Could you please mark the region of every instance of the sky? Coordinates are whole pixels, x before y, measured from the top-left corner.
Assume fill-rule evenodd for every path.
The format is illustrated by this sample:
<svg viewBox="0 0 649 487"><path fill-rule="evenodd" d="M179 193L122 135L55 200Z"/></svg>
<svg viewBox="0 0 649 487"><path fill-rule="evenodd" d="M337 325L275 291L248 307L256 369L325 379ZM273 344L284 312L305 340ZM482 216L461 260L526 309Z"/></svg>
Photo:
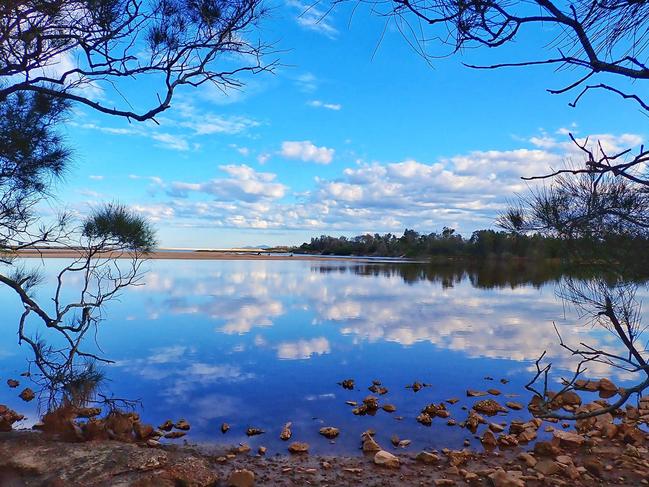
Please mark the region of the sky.
<svg viewBox="0 0 649 487"><path fill-rule="evenodd" d="M538 175L580 159L567 134L601 140L609 150L639 146L645 138L646 117L631 104L604 93L588 95L575 109L568 105L575 95L550 95L546 91L574 78L577 72L555 72L549 67L484 71L467 68L462 63L487 64L496 61L518 61L538 55L555 34L547 28L525 30L515 44L496 50L477 49L427 62L415 53L392 23L361 8L353 13L344 6L322 18L323 8L290 0L274 4L255 32L249 33L274 46L266 61L279 61L273 72L246 76L242 89L224 92L211 85L178 90L170 109L158 117L159 124L131 122L77 107L64 132L75 153L75 164L57 188L52 210L67 209L82 214L104 202L120 202L151 219L156 227L161 248L218 248L264 245L298 244L320 234L355 236L364 233L402 232L406 227L427 233L451 226L467 237L476 229L494 227L494 219L516 196L530 190L520 176ZM143 84L122 87L122 95L135 105L151 90ZM118 95L105 88L97 88L105 102Z"/></svg>

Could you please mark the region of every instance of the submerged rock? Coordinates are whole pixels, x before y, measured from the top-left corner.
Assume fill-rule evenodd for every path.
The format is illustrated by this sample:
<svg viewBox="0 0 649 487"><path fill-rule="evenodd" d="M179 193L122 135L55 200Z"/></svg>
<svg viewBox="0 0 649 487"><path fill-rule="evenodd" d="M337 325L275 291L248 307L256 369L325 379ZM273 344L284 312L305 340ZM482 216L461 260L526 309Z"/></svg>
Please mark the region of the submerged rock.
<svg viewBox="0 0 649 487"><path fill-rule="evenodd" d="M265 431L259 428L252 427L248 427L246 431L246 435L249 436L253 436L260 435L265 433Z"/></svg>
<svg viewBox="0 0 649 487"><path fill-rule="evenodd" d="M32 389L28 388L26 388L20 393L19 397L26 402L30 402L31 401L35 398L35 394Z"/></svg>
<svg viewBox="0 0 649 487"><path fill-rule="evenodd" d="M190 429L190 425L185 419L181 419L173 426L177 429L184 431L188 431Z"/></svg>
<svg viewBox="0 0 649 487"><path fill-rule="evenodd" d="M396 411L396 406L395 406L392 404L384 404L382 407L382 408L385 412L392 413Z"/></svg>
<svg viewBox="0 0 649 487"><path fill-rule="evenodd" d="M159 425L158 428L159 429L163 431L171 431L172 428L173 430L174 424L171 420L166 420L163 424Z"/></svg>
<svg viewBox="0 0 649 487"><path fill-rule="evenodd" d="M288 448L289 453L298 454L308 453L309 447L310 446L306 443L302 442L295 442L291 444L290 444Z"/></svg>
<svg viewBox="0 0 649 487"><path fill-rule="evenodd" d="M286 441L290 439L292 435L291 427L292 423L291 422L287 422L284 426L280 434L280 439L284 441Z"/></svg>
<svg viewBox="0 0 649 487"><path fill-rule="evenodd" d="M186 436L186 432L184 431L174 431L164 434L164 438L169 439L177 439Z"/></svg>
<svg viewBox="0 0 649 487"><path fill-rule="evenodd" d="M491 416L495 415L500 412L506 412L507 410L496 401L492 399L485 399L480 401L479 401L472 406L472 409L480 413L486 414Z"/></svg>
<svg viewBox="0 0 649 487"><path fill-rule="evenodd" d="M227 423L222 423L221 428L220 428L222 433L225 434L230 429L230 425Z"/></svg>
<svg viewBox="0 0 649 487"><path fill-rule="evenodd" d="M348 379L341 381L339 384L345 389L349 390L353 390L355 386L354 380L352 379Z"/></svg>
<svg viewBox="0 0 649 487"><path fill-rule="evenodd" d="M7 381L7 385L11 388L16 388L20 385L19 381L18 381L14 379L8 379Z"/></svg>
<svg viewBox="0 0 649 487"><path fill-rule="evenodd" d="M333 439L337 437L339 434L339 429L334 427L324 427L319 430L320 435L321 435L329 439Z"/></svg>
<svg viewBox="0 0 649 487"><path fill-rule="evenodd" d="M440 461L440 457L437 455L429 452L423 451L422 451L414 458L418 461L422 463L431 464L437 463Z"/></svg>

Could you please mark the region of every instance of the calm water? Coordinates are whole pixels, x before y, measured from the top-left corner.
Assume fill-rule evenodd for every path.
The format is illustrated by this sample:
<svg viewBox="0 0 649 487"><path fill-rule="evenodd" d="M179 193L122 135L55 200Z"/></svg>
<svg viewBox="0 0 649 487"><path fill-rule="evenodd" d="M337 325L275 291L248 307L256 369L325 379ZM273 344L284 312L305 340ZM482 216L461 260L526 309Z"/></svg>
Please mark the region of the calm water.
<svg viewBox="0 0 649 487"><path fill-rule="evenodd" d="M462 401L448 409L459 422L467 417L461 408L475 401L465 397L466 389L498 388L505 394L521 394L514 400L526 403L530 396L524 390L534 360L546 349L558 367L569 367L572 362L557 346L551 323L555 322L572 343L587 339L594 344L613 344L611 335L587 326L554 296L558 276L527 269L470 270L446 267L436 269L412 264L358 264L353 262L265 261L175 261L150 261L145 285L125 292L120 301L110 304L96 339L104 355L117 363L102 367L108 379L102 390L115 396L141 400L140 412L145 421L158 424L167 419L185 418L191 423L190 442L247 442L252 446L267 445L271 452L285 452L286 445L277 438L282 425L291 420L294 440L308 441L315 453L356 452L360 433L368 428L377 429L379 442L387 446L391 435L412 440L411 450L424 447L460 447L469 434L465 429L447 426L445 420L435 419L432 427L420 426L414 419L424 405L458 396ZM17 299L3 288L0 292L0 402L29 415L23 426L30 426L37 419L37 400L27 405L15 396L29 380L23 378L19 390L8 390L4 381L26 370L25 353L16 344ZM390 391L380 402L395 404L398 411L392 415L379 410L376 416L355 417L345 400L363 400L373 379L379 379ZM339 426L341 433L334 446L316 433L321 426ZM404 386L416 380L433 384L415 394ZM248 439L244 432L249 425L265 429L267 434ZM347 391L336 384L347 377L356 379L357 390ZM49 277L63 262L49 259L43 272ZM230 423L233 429L224 437L218 429L223 421ZM591 369L593 377L602 374L624 381L609 371ZM526 412L516 412L505 419L526 418ZM511 381L505 385L498 382L502 377Z"/></svg>

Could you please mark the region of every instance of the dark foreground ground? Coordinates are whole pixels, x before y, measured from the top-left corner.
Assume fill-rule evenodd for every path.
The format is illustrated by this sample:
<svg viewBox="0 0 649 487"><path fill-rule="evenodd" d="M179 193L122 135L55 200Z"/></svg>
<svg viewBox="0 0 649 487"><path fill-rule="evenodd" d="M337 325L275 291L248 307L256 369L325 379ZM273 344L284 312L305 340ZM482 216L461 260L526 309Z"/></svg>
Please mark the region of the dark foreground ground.
<svg viewBox="0 0 649 487"><path fill-rule="evenodd" d="M55 487L70 486L152 487L209 486L351 486L393 486L482 485L499 487L548 485L569 486L619 485L634 486L649 485L649 455L646 438L631 444L622 439L612 440L586 438L582 444L557 441L543 443L544 448L518 448L492 452L444 451L417 458L415 453L398 455L399 465L390 467L375 464L375 452L356 457L323 457L301 454L268 457L249 451L244 447L209 451L190 446L148 446L114 441L64 442L48 438L37 432L14 431L0 434L0 487L39 486Z"/></svg>

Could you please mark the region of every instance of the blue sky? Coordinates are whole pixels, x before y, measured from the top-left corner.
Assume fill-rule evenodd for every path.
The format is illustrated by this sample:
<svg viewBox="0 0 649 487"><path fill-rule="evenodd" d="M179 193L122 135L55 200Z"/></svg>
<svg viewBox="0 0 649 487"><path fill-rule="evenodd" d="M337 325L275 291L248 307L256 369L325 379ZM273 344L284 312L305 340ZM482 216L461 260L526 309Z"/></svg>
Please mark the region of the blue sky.
<svg viewBox="0 0 649 487"><path fill-rule="evenodd" d="M382 20L361 9L353 15L343 7L320 21L318 7L305 13L306 5L292 0L275 4L257 32L249 34L274 43L275 53L267 58L281 62L274 72L246 77L243 89L224 94L213 86L179 90L171 109L158 118L160 123L131 123L87 110L77 109L65 132L76 153L74 166L58 188L55 206L83 213L104 201L120 201L152 219L158 229L160 244L166 247L224 247L264 244L297 244L319 234L354 235L366 232L402 232L406 227L428 232L450 225L464 234L493 225L493 220L515 194L527 190L519 176L542 173L579 157L567 139L568 130L580 137L598 134L608 148L635 146L643 142L646 117L633 106L606 94L592 94L575 109L568 106L571 96L551 96L544 91L576 76L574 72L555 73L547 67L476 72L461 64L534 58L554 33L532 29L515 44L496 51L477 49L428 64L414 53L395 28ZM121 91L134 106L145 96L146 86L124 86ZM107 100L117 95L105 88L99 95Z"/></svg>

